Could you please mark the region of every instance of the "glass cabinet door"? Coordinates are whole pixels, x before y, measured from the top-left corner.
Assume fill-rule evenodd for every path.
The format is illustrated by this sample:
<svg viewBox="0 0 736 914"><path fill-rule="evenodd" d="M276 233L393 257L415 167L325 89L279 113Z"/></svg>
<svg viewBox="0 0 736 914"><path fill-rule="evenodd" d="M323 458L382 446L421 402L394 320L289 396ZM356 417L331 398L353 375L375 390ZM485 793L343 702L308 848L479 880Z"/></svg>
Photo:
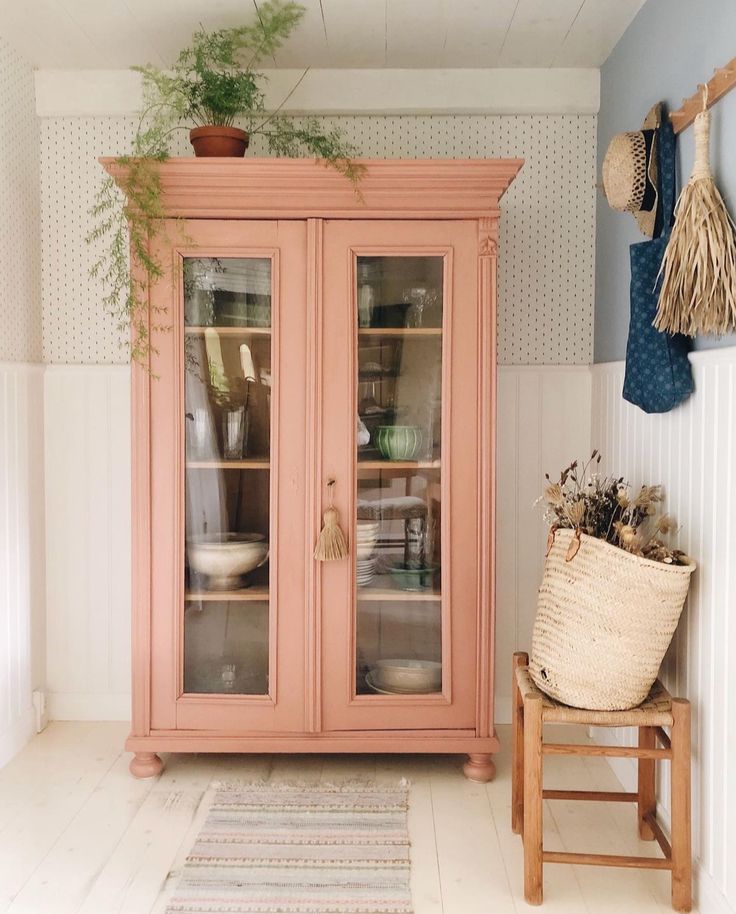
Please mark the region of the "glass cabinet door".
<svg viewBox="0 0 736 914"><path fill-rule="evenodd" d="M356 653L355 661L356 694L418 695L442 692L442 395L444 258L437 256L356 256L357 356L356 367L357 401L355 566L357 601Z"/></svg>
<svg viewBox="0 0 736 914"><path fill-rule="evenodd" d="M307 410L306 224L299 221L194 221L173 225L161 236L159 258L169 271L152 289L152 316L166 326L154 332L153 376L145 382L151 404L150 440L152 725L153 729L218 730L231 733L303 730L305 717L303 644L305 639L307 550L303 495L307 487L305 414Z"/></svg>
<svg viewBox="0 0 736 914"><path fill-rule="evenodd" d="M325 244L324 347L322 450L326 476L336 479L336 500L345 517L351 555L341 568L322 569L323 629L330 634L324 657L325 713L328 729L418 729L474 726L478 603L478 414L476 397L478 361L478 293L477 230L469 223L375 222L328 225Z"/></svg>
<svg viewBox="0 0 736 914"><path fill-rule="evenodd" d="M185 508L186 578L184 624L184 693L268 694L269 660L270 525L272 346L271 317L272 294L271 259L261 258L190 258L184 258L185 381Z"/></svg>

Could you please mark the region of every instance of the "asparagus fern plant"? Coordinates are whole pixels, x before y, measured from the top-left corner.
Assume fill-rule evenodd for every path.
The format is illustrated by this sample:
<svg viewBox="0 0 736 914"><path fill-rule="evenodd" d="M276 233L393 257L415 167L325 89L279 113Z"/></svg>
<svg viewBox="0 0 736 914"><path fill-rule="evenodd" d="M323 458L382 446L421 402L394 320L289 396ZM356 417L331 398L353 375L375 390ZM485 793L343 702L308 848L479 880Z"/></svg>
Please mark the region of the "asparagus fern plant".
<svg viewBox="0 0 736 914"><path fill-rule="evenodd" d="M355 151L338 128L327 129L315 118L297 121L281 112L297 83L275 111L267 112L263 87L266 77L256 69L263 60L271 57L294 31L304 14L304 8L291 0L267 0L259 5L254 23L210 32L201 27L192 35L191 44L183 49L169 72L150 65L134 68L141 73L144 103L129 155L120 156L116 161L127 170L123 194L109 176L101 186L92 209L94 227L86 240L104 245L90 274L103 282L106 292L103 303L130 340L132 360L146 363L153 350L150 333L147 289L162 276L162 266L152 244L163 230L164 218L158 164L169 157L171 138L175 131L196 126L241 126L252 136L262 136L269 152L278 156L314 155L344 175L357 188L362 168L351 160Z"/></svg>

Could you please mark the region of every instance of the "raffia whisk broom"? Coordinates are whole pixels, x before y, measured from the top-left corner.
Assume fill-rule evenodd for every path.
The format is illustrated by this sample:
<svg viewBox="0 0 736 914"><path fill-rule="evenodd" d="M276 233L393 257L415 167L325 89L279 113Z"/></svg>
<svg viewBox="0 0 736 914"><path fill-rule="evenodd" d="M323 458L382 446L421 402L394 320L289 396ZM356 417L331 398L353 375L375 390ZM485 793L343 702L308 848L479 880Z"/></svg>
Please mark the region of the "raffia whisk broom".
<svg viewBox="0 0 736 914"><path fill-rule="evenodd" d="M677 203L675 223L664 256L660 273L664 274L654 326L662 331L693 336L699 333L723 334L736 325L736 241L733 222L713 178L709 160L710 112L706 109L708 93L704 93L703 108L694 121L695 159L692 174Z"/></svg>

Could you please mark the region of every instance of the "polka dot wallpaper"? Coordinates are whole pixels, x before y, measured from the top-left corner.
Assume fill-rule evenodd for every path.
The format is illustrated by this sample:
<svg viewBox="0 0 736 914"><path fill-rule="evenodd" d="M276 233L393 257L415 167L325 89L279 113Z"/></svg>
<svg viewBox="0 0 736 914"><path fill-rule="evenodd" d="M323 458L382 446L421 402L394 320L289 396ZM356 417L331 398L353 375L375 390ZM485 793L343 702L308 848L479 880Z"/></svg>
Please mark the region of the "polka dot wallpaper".
<svg viewBox="0 0 736 914"><path fill-rule="evenodd" d="M526 164L502 202L498 332L499 362L509 365L542 365L588 364L592 361L596 169L596 117L587 115L455 116L342 116L324 120L340 123L363 156L401 158L522 156ZM59 118L41 120L41 184L43 257L43 360L54 363L114 363L126 360L122 335L102 309L100 285L87 276L97 251L84 242L91 225L88 212L103 174L96 157L127 152L135 124L134 118ZM186 132L181 131L174 154L190 155ZM256 139L251 152L266 154Z"/></svg>
<svg viewBox="0 0 736 914"><path fill-rule="evenodd" d="M39 136L35 105L33 72L12 47L0 38L0 187L0 361L41 361L41 269L39 223Z"/></svg>

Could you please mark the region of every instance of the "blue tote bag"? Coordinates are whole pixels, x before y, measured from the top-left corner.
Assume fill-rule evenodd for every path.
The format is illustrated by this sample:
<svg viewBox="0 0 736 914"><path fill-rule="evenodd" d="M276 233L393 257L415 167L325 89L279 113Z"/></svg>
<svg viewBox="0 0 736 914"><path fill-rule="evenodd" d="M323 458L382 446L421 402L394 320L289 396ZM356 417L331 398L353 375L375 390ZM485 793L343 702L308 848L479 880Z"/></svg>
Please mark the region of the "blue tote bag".
<svg viewBox="0 0 736 914"><path fill-rule="evenodd" d="M694 390L691 367L687 356L692 344L688 337L660 332L652 325L656 315L662 277L658 276L674 220L675 192L675 135L663 105L661 123L658 129L657 149L662 203L662 217L656 219L655 234L661 225L658 237L630 246L631 279L630 292L630 318L623 397L647 413L663 413L672 409L688 397Z"/></svg>

